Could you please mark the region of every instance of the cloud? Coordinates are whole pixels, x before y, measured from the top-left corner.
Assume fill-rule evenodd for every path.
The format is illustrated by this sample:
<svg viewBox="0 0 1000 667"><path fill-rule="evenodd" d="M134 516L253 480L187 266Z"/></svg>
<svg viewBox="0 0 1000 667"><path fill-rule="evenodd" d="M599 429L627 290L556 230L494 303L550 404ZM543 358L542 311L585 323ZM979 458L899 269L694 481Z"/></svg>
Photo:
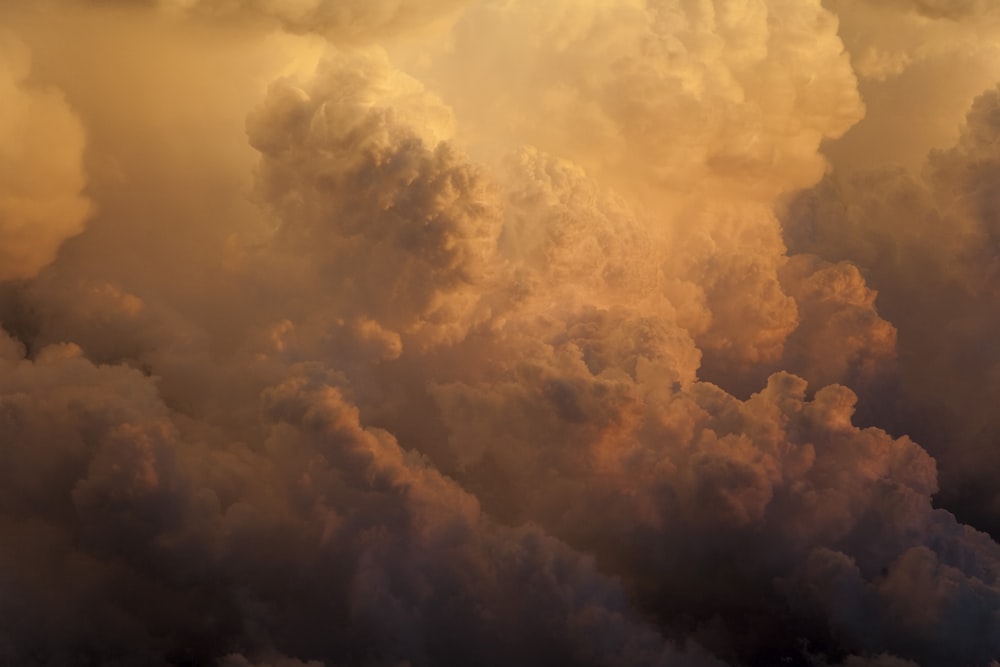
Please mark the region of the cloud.
<svg viewBox="0 0 1000 667"><path fill-rule="evenodd" d="M625 198L662 260L659 272L676 313L703 351L710 378L779 359L785 340L797 324L795 303L782 289L777 274L785 253L778 224L770 208L776 195L816 182L825 166L819 143L844 133L863 113L854 75L838 36L836 18L818 3L642 2L610 1L588 3L551 3L541 12L531 3L479 3L461 14L450 39L439 45L390 45L393 54L454 108L459 140L469 145L469 153L493 164L529 145L534 151L572 163L591 179ZM505 45L522 44L514 53Z"/></svg>
<svg viewBox="0 0 1000 667"><path fill-rule="evenodd" d="M995 4L980 1L896 0L885 2L871 2L856 0L830 0L824 4L839 16L839 32L860 80L859 91L867 103L866 117L839 140L831 143L825 151L835 165L854 168L899 162L914 170L919 168L929 150L948 146L955 141L960 123L973 98L996 81L997 39L1000 29Z"/></svg>
<svg viewBox="0 0 1000 667"><path fill-rule="evenodd" d="M251 666L514 664L621 665L828 664L885 666L987 664L996 657L1000 545L936 505L939 486L990 478L988 448L969 438L991 419L993 362L961 351L991 341L994 94L978 102L955 149L933 154L922 177L889 166L847 177L828 167L821 149L863 115L859 86L840 35L851 48L852 8L809 2L769 0L430 3L218 3L85 3L0 11L39 58L23 94L58 86L88 129L87 168L95 218L47 267L0 288L0 544L0 658L15 664L93 662ZM963 447L949 456L928 423L937 423ZM284 27L290 34L247 28L245 22Z"/></svg>
<svg viewBox="0 0 1000 667"><path fill-rule="evenodd" d="M858 267L848 262L829 263L810 255L793 255L780 272L781 285L796 301L799 318L796 329L786 341L780 366L803 376L815 387L838 383L853 387L865 387L894 373L897 347L897 332L894 326L880 315L876 306L878 293L870 288Z"/></svg>
<svg viewBox="0 0 1000 667"><path fill-rule="evenodd" d="M976 578L969 578L956 568L944 563L929 549L917 547L907 551L888 568L888 574L876 582L863 582L850 558L827 551L813 552L803 569L813 595L832 607L833 631L861 648L881 648L887 640L922 657L920 664L946 664L957 661L973 664L987 664L999 650L993 637L998 619L995 609L996 589ZM838 592L836 597L830 595L835 588Z"/></svg>
<svg viewBox="0 0 1000 667"><path fill-rule="evenodd" d="M931 509L930 498L937 488L934 460L907 438L895 439L876 429L858 429L850 423L856 396L842 386L820 389L812 401L805 401L805 382L791 375L775 375L766 389L743 402L704 382L671 391L654 372L631 380L622 366L593 368L576 327L569 326L567 332L537 348L535 361L520 360L491 382L442 384L433 391L443 410L458 465L452 474L479 497L486 511L516 523L530 518L617 569L647 610L670 628L687 619L694 637L722 656L734 650L745 659L794 654L797 639L856 650L889 650L927 664L939 664L955 636L944 610L927 615L935 635L917 646L909 643L907 628L874 632L870 645L848 636L827 637L822 623L810 625L802 614L790 640L787 629L753 621L792 612L811 583L792 578L802 561L820 544L861 565L860 579L874 586L907 550L929 546L954 559L953 571L963 582L995 591L998 550L984 534L964 533L949 514ZM850 620L881 613L880 602L865 599ZM969 649L971 662L990 654L989 641L977 642ZM655 367L651 350L638 366ZM818 613L835 620L837 611L825 608ZM738 566L729 559L734 549L742 553ZM820 595L823 601L838 599L830 589ZM987 619L996 606L987 602L982 611ZM771 588L776 579L791 583Z"/></svg>
<svg viewBox="0 0 1000 667"><path fill-rule="evenodd" d="M839 135L860 117L862 110L853 75L836 32L836 19L817 3L629 2L624 0L584 3L553 2L542 13L531 2L481 3L463 14L445 53L426 67L428 78L467 123L470 139L493 151L525 142L574 161L625 191L639 191L649 198L666 189L708 191L718 187L755 198L806 183L822 175L823 161L816 151L822 138ZM507 53L506 44L522 44L516 53ZM792 127L777 119L797 118ZM483 80L477 76L484 70L492 74Z"/></svg>
<svg viewBox="0 0 1000 667"><path fill-rule="evenodd" d="M82 193L86 181L82 161L85 139L84 127L57 90L29 84L30 56L26 46L12 34L5 31L0 33L0 190L0 279L29 278L53 260L63 240L80 233L92 205Z"/></svg>
<svg viewBox="0 0 1000 667"><path fill-rule="evenodd" d="M901 9L906 9L934 19L945 18L955 20L965 19L989 14L994 6L982 0L900 0L892 4Z"/></svg>
<svg viewBox="0 0 1000 667"><path fill-rule="evenodd" d="M395 33L414 28L453 12L464 4L466 0L435 0L431 2L411 0L378 0L374 2L359 0L254 0L235 2L228 0L156 0L160 6L169 10L180 10L221 20L231 19L242 15L254 18L264 18L277 22L281 27L294 32L319 32L334 38L363 39Z"/></svg>
<svg viewBox="0 0 1000 667"><path fill-rule="evenodd" d="M998 325L994 317L996 253L991 176L996 168L995 142L998 93L990 89L974 101L958 142L951 148L931 153L920 176L891 167L835 174L797 200L785 220L786 235L792 248L815 253L830 261L853 261L868 274L870 284L879 291L879 310L899 329L899 390L902 404L880 400L874 404L884 420L906 420L912 432L940 459L946 482L944 492L960 508L994 531L995 504L986 479L996 467L989 442L996 430L991 408L997 363L990 342Z"/></svg>
<svg viewBox="0 0 1000 667"><path fill-rule="evenodd" d="M591 664L655 664L671 655L681 664L711 665L711 659L673 649L628 611L619 585L595 571L594 563L537 530L497 528L481 515L477 501L414 454L403 451L387 432L362 428L356 410L339 391L313 374L294 375L262 394L265 440L252 448L186 422L160 402L154 383L130 368L92 365L70 344L42 349L33 363L8 353L3 379L5 479L0 505L5 534L15 538L3 553L4 571L23 573L6 585L4 657L14 662L62 660L85 653L164 665L181 659L204 663L236 644L267 657L269 650L304 655L321 663L365 652L379 664L466 664L489 655L528 661L539 655ZM222 664L254 664L235 654Z"/></svg>
<svg viewBox="0 0 1000 667"><path fill-rule="evenodd" d="M248 121L249 140L263 155L257 184L262 197L282 222L278 240L302 263L311 260L316 280L338 286L341 317L359 308L357 315L386 331L426 338L462 336L462 322L475 317L476 296L469 289L482 280L499 232L498 206L485 178L447 143L419 135L429 117L447 124L449 112L420 90L419 84L391 71L384 59L349 56L331 60L306 91L280 81Z"/></svg>

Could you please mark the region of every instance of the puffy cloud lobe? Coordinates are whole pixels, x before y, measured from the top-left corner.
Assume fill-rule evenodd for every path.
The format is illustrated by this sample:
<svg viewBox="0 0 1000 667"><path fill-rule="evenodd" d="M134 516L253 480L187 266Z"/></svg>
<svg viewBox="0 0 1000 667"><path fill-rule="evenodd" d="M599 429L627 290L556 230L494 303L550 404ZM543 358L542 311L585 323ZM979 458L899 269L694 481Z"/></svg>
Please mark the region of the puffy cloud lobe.
<svg viewBox="0 0 1000 667"><path fill-rule="evenodd" d="M704 330L711 317L698 284L665 273L654 234L649 229L648 211L634 209L620 195L602 189L580 166L527 147L507 157L499 182L503 189L503 225L497 251L497 277L490 286L498 293L489 300L494 314L491 323L501 345L524 346L526 337L547 335L578 343L588 366L597 374L609 367L636 376L642 364L655 359L659 371L679 382L693 381L701 358L688 332ZM623 304L622 294L631 295Z"/></svg>
<svg viewBox="0 0 1000 667"><path fill-rule="evenodd" d="M464 119L491 142L527 143L576 162L623 189L654 197L663 191L727 189L732 194L769 197L774 193L810 183L821 175L823 160L816 152L822 138L842 134L862 112L853 76L836 33L836 20L817 3L711 0L693 2L612 0L586 3L550 2L542 12L531 2L484 2L466 12L456 27L453 51L429 72ZM489 70L492 75L472 88L464 83ZM503 44L520 43L517 54L508 54ZM824 72L820 77L808 77L804 72ZM505 53L502 64L495 60L497 53Z"/></svg>
<svg viewBox="0 0 1000 667"><path fill-rule="evenodd" d="M876 304L877 292L870 288L858 267L844 260L834 264L808 254L800 254L774 261L776 278L756 273L770 299L769 308L759 312L761 301L748 303L730 295L732 307L728 324L716 318L710 331L698 340L707 360L700 370L700 378L718 382L739 395L751 394L774 372L784 370L803 377L815 389L834 383L843 384L870 395L880 391L890 391L898 376L896 328L877 311ZM727 332L738 330L740 322L760 323L761 329L752 337L746 333L741 338ZM732 280L746 282L748 278L737 273ZM784 317L775 317L775 307L770 304L781 305L777 312ZM770 281L777 279L778 288ZM733 295L733 290L722 293Z"/></svg>
<svg viewBox="0 0 1000 667"><path fill-rule="evenodd" d="M915 547L905 552L887 569L887 573L873 581L866 581L850 558L827 550L818 550L810 555L801 575L814 601L829 608L834 632L844 638L846 644L862 649L880 649L888 646L920 656L920 664L937 665L956 664L996 664L989 661L997 654L996 629L1000 619L996 610L997 595L995 560L992 580L984 582L940 561L937 554L924 547Z"/></svg>
<svg viewBox="0 0 1000 667"><path fill-rule="evenodd" d="M953 148L932 153L921 176L890 168L836 174L798 198L785 217L786 238L793 249L814 253L829 261L850 261L860 266L879 293L879 310L899 329L899 403L883 400L874 403L878 418L905 424L942 462L945 498L962 512L971 512L981 526L995 530L995 500L987 479L997 467L991 441L997 431L993 410L998 364L992 343L998 323L995 317L996 288L995 198L990 185L996 169L996 111L1000 97L994 89L977 98L959 140Z"/></svg>
<svg viewBox="0 0 1000 667"><path fill-rule="evenodd" d="M754 641L739 638L747 627L746 610L766 619L797 603L810 583L791 577L808 554L821 544L860 564L863 579L875 580L908 550L930 545L952 561L955 575L973 587L979 578L995 588L998 550L986 536L964 533L949 514L931 510L930 497L937 487L933 460L906 438L895 440L881 431L851 426L855 396L842 386L822 389L810 403L804 400L805 383L792 376L774 376L766 390L743 403L710 385L696 384L681 393L658 387L655 374L638 385L605 369L595 378L572 345L561 340L545 358L509 370L509 376L488 385L444 384L435 391L452 432L452 445L464 458L456 476L481 499L486 510L515 521L530 518L617 567L649 609L670 626L678 615L695 616L701 626L699 638L717 651L737 649L760 660L772 650L795 652L780 628L756 627ZM921 645L906 643L907 629L879 634L868 644L835 636L833 644L864 650L888 648L927 664L940 664L955 636L945 610L926 617L937 633ZM796 629L821 647L827 641L823 624ZM978 642L970 651L970 661L988 654L989 643ZM880 614L876 602L858 602L861 614ZM760 584L781 577L792 583L772 589ZM743 555L736 567L727 558L735 548ZM995 613L995 605L985 604L984 615ZM837 599L830 589L821 599ZM735 568L724 576L718 568ZM715 577L718 587L704 585Z"/></svg>
<svg viewBox="0 0 1000 667"><path fill-rule="evenodd" d="M706 353L705 377L736 376L741 369L774 361L780 357L786 339L799 323L795 300L782 289L778 272L784 261L784 249L777 220L771 211L764 207L743 203L734 205L706 204L693 211L686 227L675 235L673 253L669 263L678 275L701 290L711 319L703 331L693 330L698 346Z"/></svg>
<svg viewBox="0 0 1000 667"><path fill-rule="evenodd" d="M514 299L521 317L531 309L551 310L555 302L569 313L576 307L620 308L621 294L629 294L630 305L645 317L655 314L670 328L682 327L707 356L708 373L733 373L733 367L742 368L776 360L781 355L786 337L798 326L795 301L784 292L777 275L785 254L776 217L764 207L743 202L737 205L704 204L687 211L687 224L673 231L668 245L656 229L655 209L632 205L615 192L602 192L595 180L580 166L527 147L507 158L501 180L504 194L504 224L500 240L499 257L517 288L505 293ZM689 360L683 378L692 379L699 359L685 352ZM673 368L682 369L680 357L675 357Z"/></svg>
<svg viewBox="0 0 1000 667"><path fill-rule="evenodd" d="M66 661L82 654L152 664L220 659L222 664L316 664L364 658L378 664L469 664L489 655L511 661L557 660L566 664L717 664L705 655L671 649L655 631L632 618L619 585L596 572L593 562L534 529L497 529L480 516L477 501L414 454L403 452L389 434L360 426L357 410L313 371L295 374L262 395L268 438L249 446L206 435L166 409L149 380L126 367L94 366L68 345L43 349L33 363L9 353L0 385L4 424L5 483L0 502L4 531L13 538L1 553L5 573L24 573L5 584L3 656L10 661ZM304 662L269 655L304 655ZM244 647L227 658L226 647Z"/></svg>
<svg viewBox="0 0 1000 667"><path fill-rule="evenodd" d="M323 282L332 285L338 312L372 321L379 328L426 343L460 336L475 316L477 296L472 287L483 280L486 263L494 249L499 228L496 200L484 176L447 143L438 141L426 119L448 121L448 113L415 83L396 73L378 56L352 55L331 59L307 91L279 81L248 122L250 141L263 155L258 182L261 196L282 222L280 241Z"/></svg>
<svg viewBox="0 0 1000 667"><path fill-rule="evenodd" d="M703 349L708 376L714 379L779 359L786 336L797 326L795 303L783 290L776 274L784 253L778 222L769 210L774 195L811 183L821 176L825 160L817 152L822 139L839 135L862 115L854 77L836 32L836 20L817 3L700 1L691 3L611 1L583 3L549 3L543 12L531 3L482 2L462 14L447 50L431 51L426 64L415 67L456 111L461 135L478 154L493 156L525 143L543 153L578 164L593 181L612 186L638 206L632 213L646 227L655 252L662 254L662 291L669 296L678 319ZM504 47L513 42L522 45L514 54ZM493 74L484 80L476 73L489 70ZM805 72L822 72L822 76L799 76Z"/></svg>
<svg viewBox="0 0 1000 667"><path fill-rule="evenodd" d="M928 179L942 208L952 209L959 215L964 214L973 218L971 224L963 225L973 237L960 239L971 253L971 246L982 245L984 256L975 257L977 264L985 264L996 252L998 231L996 227L997 196L990 188L1000 166L1000 152L997 147L1000 136L1000 87L985 92L976 99L969 110L963 130L956 145L951 149L933 152L928 159Z"/></svg>
<svg viewBox="0 0 1000 667"><path fill-rule="evenodd" d="M868 105L866 116L840 139L826 146L823 150L837 166L854 168L899 163L918 170L929 150L949 145L955 141L958 127L973 98L995 82L1000 22L995 3L972 0L888 0L882 3L863 0L827 0L824 4L839 17L839 32L860 80L859 91Z"/></svg>
<svg viewBox="0 0 1000 667"><path fill-rule="evenodd" d="M31 277L53 260L60 245L64 240L79 233L90 210L90 203L82 193L85 183L82 157L86 136L80 121L57 91L27 84L30 58L26 48L15 36L0 30L0 280Z"/></svg>
<svg viewBox="0 0 1000 667"><path fill-rule="evenodd" d="M437 390L452 424L460 424L459 414L472 423L504 424L509 434L497 439L494 452L489 445L483 455L498 461L514 461L507 475L547 474L552 465L578 470L576 475L593 475L592 485L576 487L578 493L597 496L597 488L631 482L633 502L642 503L669 497L686 511L654 509L655 522L670 522L686 515L705 515L712 523L752 525L761 521L779 487L792 486L808 519L783 518L785 530L809 532L825 543L842 538L857 520L871 492L837 487L845 484L877 482L883 473L914 493L914 502L935 491L934 462L908 440L894 441L879 431L858 431L849 423L855 397L843 387L829 387L818 393L813 403L803 404L804 383L793 376L774 376L768 389L744 404L712 385L698 384L678 393L657 386L659 378L651 374L642 385L606 371L595 378L581 362L579 350L565 343L555 349L551 368L517 369L541 376L529 382L515 380L477 388L455 385ZM540 513L546 504L602 503L584 497L559 501L559 492L535 485ZM482 437L477 448L462 436L475 437L474 431L456 430L454 446L464 452L483 451ZM559 455L553 444L541 449L542 442L572 443ZM527 507L534 499L520 493L517 500ZM518 396L520 387L535 387L531 394ZM490 410L504 414L487 418ZM810 484L795 482L805 477ZM497 494L510 499L516 494Z"/></svg>
<svg viewBox="0 0 1000 667"><path fill-rule="evenodd" d="M499 254L501 260L512 265L518 279L525 279L524 272L537 274L536 291L563 290L567 299L592 304L613 302L621 292L634 292L640 298L656 298L661 285L653 236L641 211L636 211L619 195L605 191L577 164L542 152L535 148L525 147L507 156L500 179L503 189L503 226ZM659 307L667 307L662 298Z"/></svg>
<svg viewBox="0 0 1000 667"><path fill-rule="evenodd" d="M831 264L811 255L795 255L780 271L781 284L796 302L799 316L798 326L785 343L780 366L804 376L815 388L838 382L853 387L867 386L894 372L897 334L895 327L879 315L875 306L877 292L871 289L856 266L846 262Z"/></svg>

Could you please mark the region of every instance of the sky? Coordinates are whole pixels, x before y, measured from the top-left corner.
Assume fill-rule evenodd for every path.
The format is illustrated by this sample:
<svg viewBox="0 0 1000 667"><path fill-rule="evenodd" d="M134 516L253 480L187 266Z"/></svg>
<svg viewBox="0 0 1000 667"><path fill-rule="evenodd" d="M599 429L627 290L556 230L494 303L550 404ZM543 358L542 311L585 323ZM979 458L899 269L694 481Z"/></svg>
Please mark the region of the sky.
<svg viewBox="0 0 1000 667"><path fill-rule="evenodd" d="M1000 667L1000 8L989 0L0 0L0 664L21 666L404 667L494 666L641 667Z"/></svg>

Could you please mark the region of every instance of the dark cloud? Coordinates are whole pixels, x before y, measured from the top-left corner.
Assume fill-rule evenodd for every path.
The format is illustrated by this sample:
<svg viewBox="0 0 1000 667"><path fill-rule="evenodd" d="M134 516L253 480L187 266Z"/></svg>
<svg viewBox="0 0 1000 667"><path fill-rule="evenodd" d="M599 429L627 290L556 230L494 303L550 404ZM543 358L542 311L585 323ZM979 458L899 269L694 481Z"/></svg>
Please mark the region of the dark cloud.
<svg viewBox="0 0 1000 667"><path fill-rule="evenodd" d="M477 501L414 454L403 452L388 433L360 426L357 409L315 374L294 375L262 394L264 441L247 445L204 433L161 403L153 381L128 368L91 365L73 345L45 348L33 362L20 359L15 344L5 337L2 523L10 541L2 553L5 574L3 657L16 664L207 663L235 648L266 657L273 651L331 663L376 664L560 663L565 664L715 664L692 653L686 658L630 613L622 589L595 569L594 562L535 529L502 530L481 515ZM221 664L254 664L235 654Z"/></svg>
<svg viewBox="0 0 1000 667"><path fill-rule="evenodd" d="M999 322L995 319L997 255L992 172L996 172L997 90L987 91L975 101L956 146L930 154L921 176L891 168L835 174L796 200L785 219L786 236L792 248L817 254L831 261L850 261L861 267L878 293L879 311L899 329L899 400L871 397L882 414L873 417L913 433L941 462L944 479L943 501L992 531L997 531L995 498L990 480L997 469L993 443L998 432L993 413L997 361L992 341Z"/></svg>

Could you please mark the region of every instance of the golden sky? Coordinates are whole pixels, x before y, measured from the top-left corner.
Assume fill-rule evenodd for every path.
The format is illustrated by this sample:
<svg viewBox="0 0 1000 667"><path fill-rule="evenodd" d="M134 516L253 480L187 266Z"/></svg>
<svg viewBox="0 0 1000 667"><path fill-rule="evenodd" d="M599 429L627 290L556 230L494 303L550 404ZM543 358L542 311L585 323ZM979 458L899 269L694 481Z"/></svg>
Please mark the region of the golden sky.
<svg viewBox="0 0 1000 667"><path fill-rule="evenodd" d="M935 667L1000 665L1000 104L1000 4L987 0L5 0L0 0L0 664L259 667L439 667L453 665Z"/></svg>

